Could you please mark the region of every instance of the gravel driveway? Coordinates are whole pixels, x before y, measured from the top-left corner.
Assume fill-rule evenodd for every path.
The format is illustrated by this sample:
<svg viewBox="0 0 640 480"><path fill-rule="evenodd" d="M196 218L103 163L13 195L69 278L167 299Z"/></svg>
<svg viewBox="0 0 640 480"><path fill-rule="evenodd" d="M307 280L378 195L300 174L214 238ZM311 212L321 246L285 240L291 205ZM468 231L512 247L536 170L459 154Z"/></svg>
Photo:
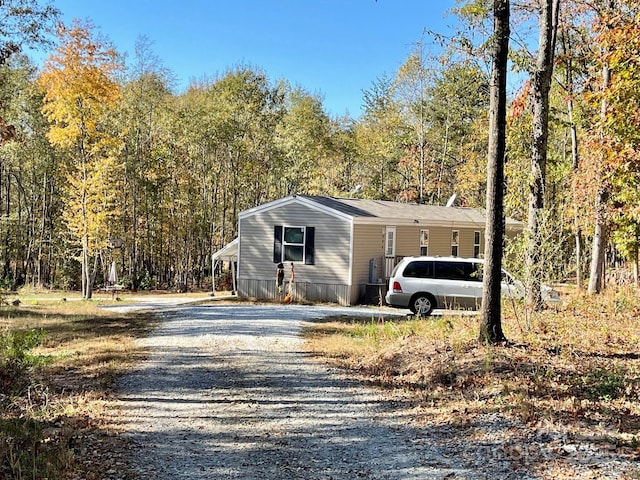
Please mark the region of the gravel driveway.
<svg viewBox="0 0 640 480"><path fill-rule="evenodd" d="M134 467L142 479L243 479L247 480L322 479L531 479L538 478L523 468L516 468L509 457L504 433L518 428L500 419L488 418L484 433L494 440L478 442L456 437L446 425L419 427L412 421L411 410L386 398L380 391L349 380L342 373L319 364L305 355L299 334L304 321L326 315L349 314L378 315L370 309L267 305L214 305L165 308L160 328L143 341L150 351L150 357L121 381L120 405L126 430L134 442Z"/></svg>
<svg viewBox="0 0 640 480"><path fill-rule="evenodd" d="M421 432L405 425L407 420L397 414L375 390L361 387L306 357L299 336L303 320L323 315L340 313L338 309L297 306L217 306L186 306L165 311L162 325L144 342L151 352L149 359L122 381L120 399L126 427L138 448L134 466L142 478L149 479L405 479L458 478L464 475L456 461L443 456L437 446L421 441ZM348 309L349 313L372 314L370 310Z"/></svg>

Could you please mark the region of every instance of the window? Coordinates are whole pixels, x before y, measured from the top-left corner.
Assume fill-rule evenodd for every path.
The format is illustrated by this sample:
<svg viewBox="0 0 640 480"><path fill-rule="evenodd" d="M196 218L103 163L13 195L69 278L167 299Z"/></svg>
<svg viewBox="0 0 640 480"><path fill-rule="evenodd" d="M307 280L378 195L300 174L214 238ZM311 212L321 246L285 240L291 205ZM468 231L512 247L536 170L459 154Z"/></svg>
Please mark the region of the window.
<svg viewBox="0 0 640 480"><path fill-rule="evenodd" d="M303 262L310 265L314 264L315 246L314 233L315 235L315 228L306 226L280 226L278 225L274 227L274 238L273 263L288 262Z"/></svg>
<svg viewBox="0 0 640 480"><path fill-rule="evenodd" d="M481 264L479 264L468 262L458 262L436 261L434 266L435 278L443 280L472 281L482 281L482 271Z"/></svg>
<svg viewBox="0 0 640 480"><path fill-rule="evenodd" d="M471 263L468 268L469 280L474 281L483 282L483 277L484 263Z"/></svg>
<svg viewBox="0 0 640 480"><path fill-rule="evenodd" d="M304 249L305 227L288 227L284 226L283 245L283 261L292 262L302 262L304 259Z"/></svg>
<svg viewBox="0 0 640 480"><path fill-rule="evenodd" d="M418 278L433 278L433 261L415 261L409 263L405 269L403 273L403 277Z"/></svg>
<svg viewBox="0 0 640 480"><path fill-rule="evenodd" d="M453 262L435 261L435 278L443 280L467 280L468 275L465 271L465 264L461 262Z"/></svg>
<svg viewBox="0 0 640 480"><path fill-rule="evenodd" d="M429 230L423 230L420 230L420 255L424 256L428 256L429 236Z"/></svg>
<svg viewBox="0 0 640 480"><path fill-rule="evenodd" d="M452 230L451 241L451 256L458 256L459 246L459 231L457 230Z"/></svg>
<svg viewBox="0 0 640 480"><path fill-rule="evenodd" d="M474 255L473 253L474 258L480 258L480 252L481 232L479 231L475 231L474 234Z"/></svg>

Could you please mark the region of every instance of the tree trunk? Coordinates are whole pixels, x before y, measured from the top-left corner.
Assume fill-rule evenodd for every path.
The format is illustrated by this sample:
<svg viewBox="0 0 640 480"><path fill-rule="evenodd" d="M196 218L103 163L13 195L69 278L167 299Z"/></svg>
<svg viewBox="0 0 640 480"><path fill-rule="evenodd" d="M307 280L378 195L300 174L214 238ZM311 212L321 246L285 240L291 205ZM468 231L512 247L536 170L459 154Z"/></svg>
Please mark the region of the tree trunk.
<svg viewBox="0 0 640 480"><path fill-rule="evenodd" d="M10 222L11 210L11 183L9 166L7 165L5 170L6 176L5 186L6 190L5 205L5 215L7 220L5 228L4 247L4 256L3 279L7 282L10 276L10 264L11 266L10 249L11 221Z"/></svg>
<svg viewBox="0 0 640 480"><path fill-rule="evenodd" d="M98 268L98 263L99 257L96 253L96 255L94 255L93 267L90 273L88 281L87 297L86 298L91 300L92 296L93 290L95 283L96 276Z"/></svg>
<svg viewBox="0 0 640 480"><path fill-rule="evenodd" d="M579 292L583 290L583 279L582 264L583 248L582 250L583 244L582 231L578 221L577 212L574 216L575 236L574 234L575 244L575 250L576 272L576 288Z"/></svg>
<svg viewBox="0 0 640 480"><path fill-rule="evenodd" d="M589 283L588 286L588 293L591 294L601 293L603 286L603 278L604 264L606 245L606 212L607 194L603 185L598 190L596 198L596 203L595 226L592 247L592 252Z"/></svg>
<svg viewBox="0 0 640 480"><path fill-rule="evenodd" d="M577 207L574 212L575 243L576 253L575 251L576 271L576 287L579 291L583 289L582 256L582 232ZM578 151L578 143L577 128L573 116L573 100L571 97L568 102L568 110L571 133L571 141L572 165L574 174L578 172L580 161ZM577 194L574 186L573 191L573 197L574 205L577 204ZM571 86L570 94L572 97L573 91Z"/></svg>
<svg viewBox="0 0 640 480"><path fill-rule="evenodd" d="M504 164L506 149L506 95L507 63L510 29L509 25L510 13L510 0L494 0L494 50L492 64L490 91L490 118L487 173L487 190L486 201L487 213L485 233L485 261L483 281L482 315L480 329L480 341L493 344L506 341L501 324L501 297L502 255L504 232Z"/></svg>
<svg viewBox="0 0 640 480"><path fill-rule="evenodd" d="M38 249L36 263L36 276L35 283L37 288L41 288L43 284L42 274L43 252L43 245L45 236L46 220L46 215L47 211L46 207L47 197L47 174L45 173L43 177L42 200L42 208L40 220L39 236Z"/></svg>
<svg viewBox="0 0 640 480"><path fill-rule="evenodd" d="M595 227L593 241L588 293L593 294L600 293L603 287L603 273L606 245L606 233L607 223L606 206L608 199L608 187L599 172L596 180L598 185L595 202ZM611 74L608 64L604 62L602 73L602 90L603 92L609 87ZM608 104L606 98L603 94L601 105L600 117L601 123L605 123ZM604 133L603 128L602 124L600 135L604 140ZM609 8L613 8L613 0L609 0Z"/></svg>
<svg viewBox="0 0 640 480"><path fill-rule="evenodd" d="M447 109L445 124L445 135L443 143L443 148L438 178L438 188L437 186L438 203L440 203L442 183L445 167L446 160L448 155L449 129L449 123L450 111L451 110Z"/></svg>
<svg viewBox="0 0 640 480"><path fill-rule="evenodd" d="M572 164L572 169L574 176L578 173L580 165L580 160L578 146L578 137L576 124L574 118L574 104L573 100L575 91L573 81L573 63L570 53L573 48L572 44L567 43L571 41L571 37L566 34L566 30L563 29L559 38L563 56L566 57L565 74L565 86L567 93L567 110L570 132ZM578 208L574 208L574 231L576 274L576 287L579 291L583 289L583 275L582 266L583 238L578 211ZM572 192L573 204L577 205L577 195L575 183L572 187Z"/></svg>
<svg viewBox="0 0 640 480"><path fill-rule="evenodd" d="M634 262L633 269L633 273L634 283L636 290L640 286L639 271L639 248L640 234L639 230L640 226L636 224L635 235L635 239L633 255Z"/></svg>
<svg viewBox="0 0 640 480"><path fill-rule="evenodd" d="M88 271L88 243L86 238L83 238L82 252L81 267L81 274L82 280L81 284L82 294L83 299L88 299L88 280L89 276Z"/></svg>
<svg viewBox="0 0 640 480"><path fill-rule="evenodd" d="M424 205L425 201L424 197L425 183L425 160L426 156L425 147L425 137L424 114L424 103L421 98L420 105L420 125L419 138L420 146L419 151L420 155L419 190L419 203ZM423 90L421 87L420 94L422 98Z"/></svg>
<svg viewBox="0 0 640 480"><path fill-rule="evenodd" d="M548 138L549 106L549 93L551 85L558 18L558 0L544 0L540 3L539 26L539 47L533 81L533 110L532 173L532 180L530 186L528 220L528 231L529 235L526 262L526 277L528 285L527 294L527 303L535 310L542 308L541 288L543 256L540 224L544 206L544 198L546 179L546 169Z"/></svg>
<svg viewBox="0 0 640 480"><path fill-rule="evenodd" d="M132 232L130 249L131 261L130 271L131 283L133 291L137 291L139 287L138 270L139 255L138 236L138 201L135 186L135 182L132 182Z"/></svg>

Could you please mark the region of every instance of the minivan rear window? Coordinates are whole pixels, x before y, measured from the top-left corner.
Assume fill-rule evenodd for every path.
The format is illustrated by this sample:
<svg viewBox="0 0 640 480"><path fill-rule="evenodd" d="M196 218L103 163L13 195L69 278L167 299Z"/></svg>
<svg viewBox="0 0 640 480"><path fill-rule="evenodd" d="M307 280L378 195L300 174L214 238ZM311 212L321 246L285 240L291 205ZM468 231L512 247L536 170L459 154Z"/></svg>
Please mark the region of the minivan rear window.
<svg viewBox="0 0 640 480"><path fill-rule="evenodd" d="M406 267L403 273L403 277L416 278L433 278L433 261L411 261Z"/></svg>

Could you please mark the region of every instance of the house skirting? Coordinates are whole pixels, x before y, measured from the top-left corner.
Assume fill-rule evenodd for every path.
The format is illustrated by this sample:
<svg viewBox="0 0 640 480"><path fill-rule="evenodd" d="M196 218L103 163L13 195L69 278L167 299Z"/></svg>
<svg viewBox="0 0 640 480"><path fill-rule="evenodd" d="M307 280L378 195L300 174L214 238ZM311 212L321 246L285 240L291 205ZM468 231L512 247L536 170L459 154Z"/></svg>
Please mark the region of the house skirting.
<svg viewBox="0 0 640 480"><path fill-rule="evenodd" d="M337 284L328 284L301 282L295 282L291 289L292 293L293 301L310 302L317 303L324 302L335 303L346 306L351 305L351 287L347 285ZM278 293L275 280L266 280L238 279L238 298L253 298L259 300L277 300L283 298L289 291L289 283L285 281L282 293Z"/></svg>

